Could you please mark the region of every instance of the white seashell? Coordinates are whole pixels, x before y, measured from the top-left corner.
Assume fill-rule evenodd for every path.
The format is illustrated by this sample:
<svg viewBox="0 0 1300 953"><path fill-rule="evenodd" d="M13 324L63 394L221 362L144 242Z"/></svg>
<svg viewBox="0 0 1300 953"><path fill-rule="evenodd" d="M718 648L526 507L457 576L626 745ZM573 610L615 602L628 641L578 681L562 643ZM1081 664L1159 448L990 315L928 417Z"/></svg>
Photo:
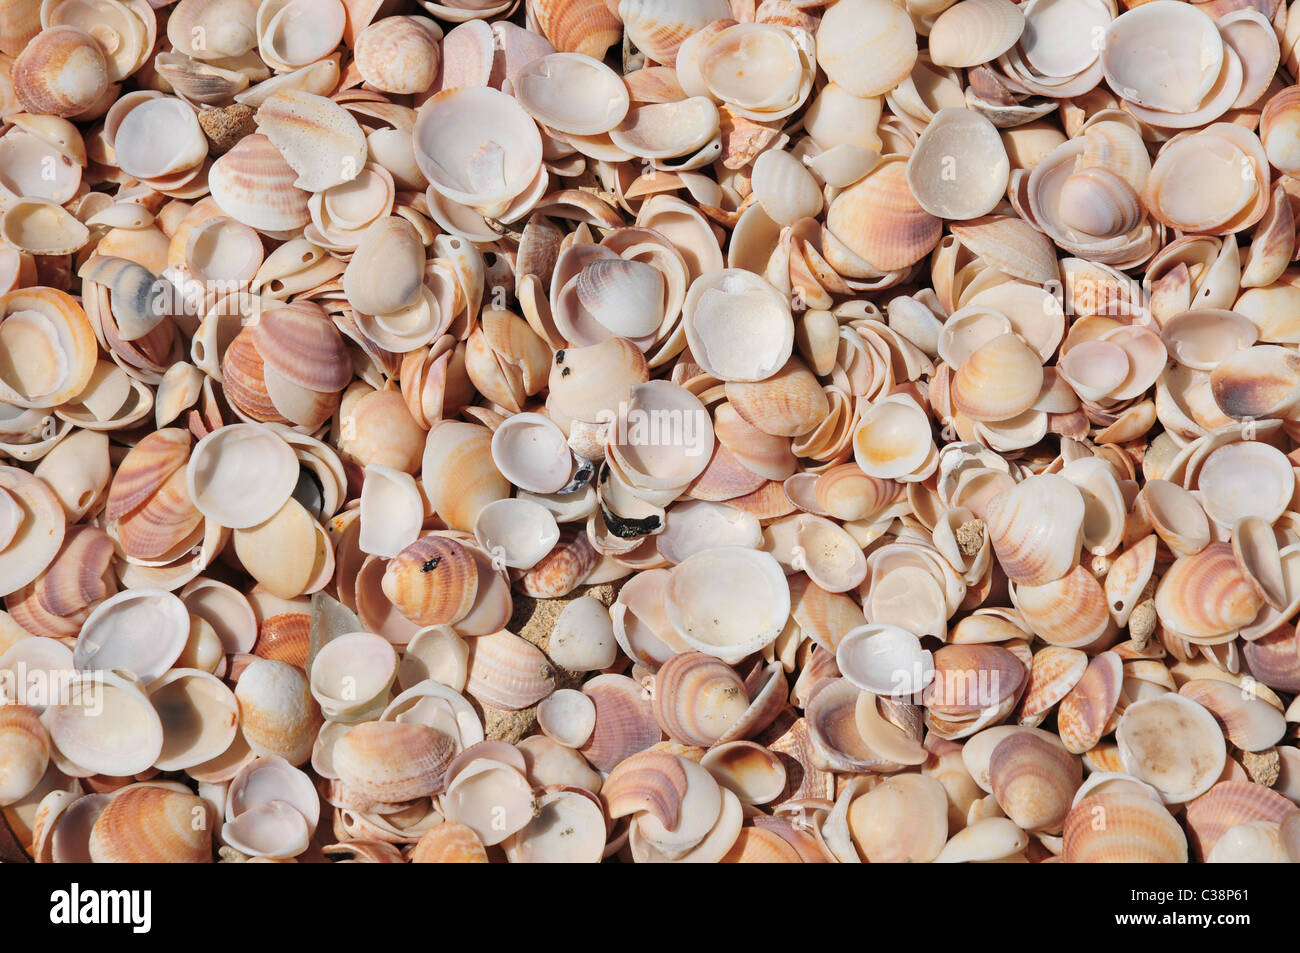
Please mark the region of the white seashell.
<svg viewBox="0 0 1300 953"><path fill-rule="evenodd" d="M665 595L667 617L678 636L692 648L732 664L771 643L784 627L790 611L790 596L784 573L775 559L765 552L739 547L718 547L690 556L671 571Z"/></svg>
<svg viewBox="0 0 1300 953"><path fill-rule="evenodd" d="M922 649L918 636L896 626L884 624L871 624L852 629L842 635L836 650L836 662L841 674L856 686L877 695L894 696L912 695L921 691L934 679L933 653Z"/></svg>

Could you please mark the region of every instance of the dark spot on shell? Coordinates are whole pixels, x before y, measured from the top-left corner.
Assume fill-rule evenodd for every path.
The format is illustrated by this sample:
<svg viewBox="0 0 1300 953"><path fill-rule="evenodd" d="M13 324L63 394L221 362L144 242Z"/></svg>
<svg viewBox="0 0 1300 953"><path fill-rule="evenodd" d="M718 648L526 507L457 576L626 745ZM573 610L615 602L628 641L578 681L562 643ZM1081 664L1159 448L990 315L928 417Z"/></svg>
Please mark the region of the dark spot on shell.
<svg viewBox="0 0 1300 953"><path fill-rule="evenodd" d="M421 573L428 573L437 568L443 557L438 556L429 559L422 564L421 569Z"/></svg>
<svg viewBox="0 0 1300 953"><path fill-rule="evenodd" d="M563 364L565 357L566 352L564 349L556 350L555 359L555 363L559 365Z"/></svg>
<svg viewBox="0 0 1300 953"><path fill-rule="evenodd" d="M566 377L570 375L572 371L571 367L566 367L562 369L562 377Z"/></svg>

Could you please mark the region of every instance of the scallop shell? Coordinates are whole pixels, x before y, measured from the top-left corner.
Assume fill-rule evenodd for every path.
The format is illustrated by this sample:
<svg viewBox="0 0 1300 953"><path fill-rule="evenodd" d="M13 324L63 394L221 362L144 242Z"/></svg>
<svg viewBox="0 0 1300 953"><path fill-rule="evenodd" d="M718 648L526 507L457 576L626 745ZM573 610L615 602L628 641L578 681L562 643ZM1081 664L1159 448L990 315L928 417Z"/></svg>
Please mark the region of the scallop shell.
<svg viewBox="0 0 1300 953"><path fill-rule="evenodd" d="M1229 543L1211 543L1198 553L1179 557L1163 577L1156 591L1156 611L1163 623L1184 637L1195 640L1220 640L1248 624L1255 618L1263 604L1263 599L1239 568Z"/></svg>
<svg viewBox="0 0 1300 953"><path fill-rule="evenodd" d="M909 75L917 57L915 27L903 9L885 0L853 0L833 6L823 17L817 32L817 61L832 82L858 97L878 96L894 88Z"/></svg>
<svg viewBox="0 0 1300 953"><path fill-rule="evenodd" d="M1019 39L1024 28L1025 18L1020 8L1007 0L962 0L941 12L931 27L929 37L929 52L931 61L938 66L966 68L992 61L1013 47Z"/></svg>
<svg viewBox="0 0 1300 953"><path fill-rule="evenodd" d="M1044 585L1065 576L1078 562L1085 507L1079 491L1064 478L1052 475L1038 475L1029 477L994 498L988 505L987 524L989 537L1003 569L1011 580L1021 585Z"/></svg>

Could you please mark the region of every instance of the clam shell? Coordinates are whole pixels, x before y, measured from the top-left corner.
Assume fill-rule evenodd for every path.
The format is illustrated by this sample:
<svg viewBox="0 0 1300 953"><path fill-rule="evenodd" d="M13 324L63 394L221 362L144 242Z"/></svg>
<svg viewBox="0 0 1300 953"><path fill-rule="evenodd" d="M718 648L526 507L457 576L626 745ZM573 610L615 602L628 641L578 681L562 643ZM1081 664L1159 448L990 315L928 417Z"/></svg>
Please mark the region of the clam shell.
<svg viewBox="0 0 1300 953"><path fill-rule="evenodd" d="M591 765L598 770L607 772L632 755L645 750L661 740L662 734L650 700L636 681L622 675L602 674L591 679L581 687L596 706L596 722L591 737L579 750Z"/></svg>
<svg viewBox="0 0 1300 953"><path fill-rule="evenodd" d="M162 787L140 784L130 786L114 795L94 822L89 839L89 857L96 863L211 863L211 828L200 819L206 809L201 798Z"/></svg>
<svg viewBox="0 0 1300 953"><path fill-rule="evenodd" d="M518 710L531 706L552 693L556 686L556 672L540 649L518 636L505 630L475 638L471 644L467 692L482 703L506 710Z"/></svg>
<svg viewBox="0 0 1300 953"><path fill-rule="evenodd" d="M91 35L73 26L61 25L39 31L18 53L12 68L13 90L26 112L64 117L76 116L93 106L108 90L110 81L108 67L102 47Z"/></svg>
<svg viewBox="0 0 1300 953"><path fill-rule="evenodd" d="M1169 2L1160 2L1146 10L1136 7L1116 18L1107 29L1101 60L1108 84L1124 99L1152 109L1173 113L1186 113L1195 110L1208 95L1219 74L1224 58L1224 44L1211 18L1193 6L1181 7Z"/></svg>
<svg viewBox="0 0 1300 953"><path fill-rule="evenodd" d="M252 228L273 232L288 232L301 228L311 220L307 205L309 193L295 185L297 174L269 138L259 133L244 137L232 148L213 163L208 175L208 183L214 200L225 214Z"/></svg>
<svg viewBox="0 0 1300 953"><path fill-rule="evenodd" d="M1063 858L1066 862L1092 863L1099 862L1132 863L1186 863L1188 856L1186 835L1166 809L1147 797L1126 792L1098 792L1079 801L1065 818Z"/></svg>
<svg viewBox="0 0 1300 953"><path fill-rule="evenodd" d="M1031 476L995 497L988 505L987 522L989 537L1002 568L1010 579L1020 585L1043 585L1063 577L1077 564L1085 509L1080 492L1064 478L1052 475Z"/></svg>
<svg viewBox="0 0 1300 953"><path fill-rule="evenodd" d="M556 50L581 53L598 59L603 57L608 48L619 40L622 28L616 7L612 7L604 0L543 0L530 8L542 35L551 42Z"/></svg>
<svg viewBox="0 0 1300 953"><path fill-rule="evenodd" d="M1015 45L1024 28L1025 18L1020 8L1007 0L961 0L938 15L930 29L929 48L930 59L935 65L961 68L972 67L996 59Z"/></svg>
<svg viewBox="0 0 1300 953"><path fill-rule="evenodd" d="M793 350L794 324L788 305L771 285L759 277L741 269L725 269L700 276L692 283L683 305L682 319L687 342L695 359L706 372L725 381L762 381L772 376L785 365ZM732 331L742 319L749 332L739 337Z"/></svg>
<svg viewBox="0 0 1300 953"><path fill-rule="evenodd" d="M1025 831L1056 830L1065 820L1070 810L1075 793L1082 781L1082 769L1079 760L1036 734L1020 732L1008 736L995 746L990 756L989 774L994 796L1009 818Z"/></svg>
<svg viewBox="0 0 1300 953"><path fill-rule="evenodd" d="M883 0L854 0L833 6L823 17L817 32L817 61L832 82L858 97L878 96L892 89L908 76L917 58L916 32L912 22L902 8Z"/></svg>
<svg viewBox="0 0 1300 953"><path fill-rule="evenodd" d="M1104 733L1118 702L1123 680L1123 663L1115 652L1102 652L1091 660L1081 678L1062 700L1058 709L1058 731L1068 751L1079 754L1094 748Z"/></svg>
<svg viewBox="0 0 1300 953"><path fill-rule="evenodd" d="M928 213L939 218L965 220L989 214L1001 199L1006 189L1010 166L1002 140L993 124L978 113L967 109L948 108L938 111L926 127L907 162L907 182L919 205Z"/></svg>
<svg viewBox="0 0 1300 953"><path fill-rule="evenodd" d="M848 821L854 844L869 863L901 862L930 862L938 857L948 839L947 796L940 783L929 776L910 774L886 779L878 786L854 799L850 805Z"/></svg>
<svg viewBox="0 0 1300 953"><path fill-rule="evenodd" d="M924 209L913 194L907 182L907 164L903 157L891 157L883 160L860 181L841 192L830 204L826 218L826 228L855 254L877 269L884 271L911 266L928 254L938 242L942 231L942 222Z"/></svg>
<svg viewBox="0 0 1300 953"><path fill-rule="evenodd" d="M180 599L168 592L157 589L130 589L117 594L99 603L82 625L74 652L74 664L81 671L124 671L130 673L144 685L152 684L171 668L185 647L190 631L189 613Z"/></svg>
<svg viewBox="0 0 1300 953"><path fill-rule="evenodd" d="M243 671L234 691L239 705L240 726L244 738L253 752L263 756L279 756L296 766L308 761L321 720L320 712L312 696L308 682L302 671L287 663L265 659L255 659Z"/></svg>
<svg viewBox="0 0 1300 953"><path fill-rule="evenodd" d="M7 806L23 799L36 787L44 775L50 759L51 739L37 712L24 705L6 704L0 707L0 752L4 769L0 773L0 804Z"/></svg>
<svg viewBox="0 0 1300 953"><path fill-rule="evenodd" d="M425 725L389 722L367 722L353 727L334 747L333 762L341 780L353 791L377 801L387 803L405 801L431 794L441 786L444 772L454 753L454 742L450 737Z"/></svg>
<svg viewBox="0 0 1300 953"><path fill-rule="evenodd" d="M429 89L436 81L440 58L441 28L430 18L419 16L388 16L371 23L357 34L353 51L357 69L370 86L388 93L421 93Z"/></svg>
<svg viewBox="0 0 1300 953"><path fill-rule="evenodd" d="M1221 774L1226 755L1223 735L1213 716L1201 705L1177 694L1169 693L1129 705L1119 719L1116 734L1120 757L1126 771L1156 788L1167 803L1181 803L1197 797L1210 789Z"/></svg>
<svg viewBox="0 0 1300 953"><path fill-rule="evenodd" d="M480 510L489 503L510 496L510 485L492 464L491 447L492 435L486 428L457 421L444 421L430 430L425 447L421 480L430 504L450 528L471 532Z"/></svg>
<svg viewBox="0 0 1300 953"><path fill-rule="evenodd" d="M933 654L922 648L919 639L912 633L893 625L871 624L852 629L840 636L836 650L836 663L841 673L857 687L877 695L892 696L911 695L927 687L933 678Z"/></svg>
<svg viewBox="0 0 1300 953"><path fill-rule="evenodd" d="M1293 812L1296 807L1290 800L1262 785L1236 780L1226 780L1218 783L1187 805L1185 816L1189 842L1196 857L1202 861L1211 854L1223 836L1238 824L1254 821L1282 822Z"/></svg>
<svg viewBox="0 0 1300 953"><path fill-rule="evenodd" d="M1163 577L1156 591L1156 611L1163 623L1183 636L1195 640L1219 640L1251 622L1263 606L1263 599L1240 569L1228 543L1211 543L1198 553L1179 557Z"/></svg>
<svg viewBox="0 0 1300 953"><path fill-rule="evenodd" d="M534 813L534 799L529 785L523 774L512 766L482 758L459 772L451 782L443 799L447 820L465 824L475 831L486 846L492 846L526 827Z"/></svg>
<svg viewBox="0 0 1300 953"><path fill-rule="evenodd" d="M744 682L731 667L713 657L700 652L688 652L672 656L657 673L652 699L656 720L667 735L679 743L701 747L711 747L739 722L749 707L749 701Z"/></svg>
<svg viewBox="0 0 1300 953"><path fill-rule="evenodd" d="M122 777L144 772L159 758L163 743L163 730L158 714L142 690L129 677L106 671L81 673L68 686L66 698L44 710L42 721L49 733L56 762L84 776L99 774Z"/></svg>
<svg viewBox="0 0 1300 953"><path fill-rule="evenodd" d="M774 640L784 626L790 611L789 590L779 564L769 554L742 547L718 547L691 556L671 571L665 601L669 621L680 638L692 648L734 663Z"/></svg>

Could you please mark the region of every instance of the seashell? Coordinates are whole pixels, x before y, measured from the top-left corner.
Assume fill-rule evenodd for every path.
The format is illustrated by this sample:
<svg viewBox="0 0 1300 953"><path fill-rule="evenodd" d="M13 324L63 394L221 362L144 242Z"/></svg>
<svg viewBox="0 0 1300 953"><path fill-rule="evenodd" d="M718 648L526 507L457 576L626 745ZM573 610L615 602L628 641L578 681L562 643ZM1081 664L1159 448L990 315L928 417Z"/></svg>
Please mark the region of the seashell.
<svg viewBox="0 0 1300 953"><path fill-rule="evenodd" d="M361 529L357 543L362 552L383 557L395 557L404 549L416 541L424 516L424 503L414 478L409 474L372 463L366 470L360 501Z"/></svg>
<svg viewBox="0 0 1300 953"><path fill-rule="evenodd" d="M534 815L534 799L526 778L514 767L483 758L462 769L449 784L443 802L448 821L463 823L476 832L485 846L492 846L526 827Z"/></svg>
<svg viewBox="0 0 1300 953"><path fill-rule="evenodd" d="M1062 858L1069 863L1113 862L1120 863L1186 863L1188 855L1186 835L1165 808L1147 797L1125 791L1110 792L1100 791L1080 800L1070 811L1065 820ZM1105 819L1103 824L1095 823L1099 817Z"/></svg>
<svg viewBox="0 0 1300 953"><path fill-rule="evenodd" d="M606 607L590 596L581 596L565 605L553 627L548 645L549 654L556 664L571 671L598 671L612 665L617 653L617 647Z"/></svg>
<svg viewBox="0 0 1300 953"><path fill-rule="evenodd" d="M195 821L205 809L203 801L198 797L162 787L136 783L115 794L95 820L89 836L89 855L94 863L211 863L211 832L209 826Z"/></svg>
<svg viewBox="0 0 1300 953"><path fill-rule="evenodd" d="M992 123L973 110L949 108L940 110L926 127L907 161L907 179L910 190L924 211L939 218L965 220L977 218L991 212L1005 193L1010 166L1001 138ZM954 159L958 152L963 156L959 163Z"/></svg>
<svg viewBox="0 0 1300 953"><path fill-rule="evenodd" d="M797 358L792 358L781 370L761 382L727 382L726 398L739 417L756 430L774 436L794 437L810 433L827 418L830 408L826 394L811 371Z"/></svg>
<svg viewBox="0 0 1300 953"><path fill-rule="evenodd" d="M1264 700L1249 696L1235 686L1219 680L1194 678L1181 685L1178 693L1205 707L1223 726L1227 739L1243 751L1259 751L1269 748L1280 741L1286 730L1286 724L1278 709Z"/></svg>
<svg viewBox="0 0 1300 953"><path fill-rule="evenodd" d="M994 747L990 757L989 774L994 796L1009 818L1024 830L1055 830L1064 822L1070 810L1075 793L1082 781L1081 763L1056 745L1032 733L1020 732L1009 735Z"/></svg>
<svg viewBox="0 0 1300 953"><path fill-rule="evenodd" d="M478 591L478 571L472 555L459 543L449 537L427 536L411 544L389 561L384 573L383 585L385 594L407 618L421 626L454 624L464 618L473 607Z"/></svg>
<svg viewBox="0 0 1300 953"><path fill-rule="evenodd" d="M0 804L7 806L23 799L35 789L44 775L50 759L51 739L37 712L22 704L6 704L0 707L0 750L3 754L4 771L0 773Z"/></svg>
<svg viewBox="0 0 1300 953"><path fill-rule="evenodd" d="M891 156L884 159L860 181L841 192L828 206L825 228L851 251L877 269L886 270L909 267L928 254L938 242L942 231L942 222L924 210L912 193L907 181L907 164L901 156Z"/></svg>
<svg viewBox="0 0 1300 953"><path fill-rule="evenodd" d="M533 118L549 129L580 136L597 136L610 131L620 124L627 113L630 103L628 91L621 77L597 59L577 52L562 52L540 57L527 64L514 78L515 97Z"/></svg>
<svg viewBox="0 0 1300 953"><path fill-rule="evenodd" d="M596 706L596 722L591 737L579 750L596 770L609 772L621 762L659 742L662 737L650 700L644 697L641 686L632 679L619 675L597 675L581 687Z"/></svg>
<svg viewBox="0 0 1300 953"><path fill-rule="evenodd" d="M1084 504L1078 490L1064 478L1051 475L1037 475L1029 477L997 496L989 504L986 522L990 541L1008 578L1020 585L1044 585L1063 577L1077 564L1081 539Z"/></svg>
<svg viewBox="0 0 1300 953"><path fill-rule="evenodd" d="M103 49L91 35L73 26L59 25L42 30L23 46L13 62L12 73L13 90L23 108L30 113L73 117L86 111L102 98L109 88L109 72Z"/></svg>
<svg viewBox="0 0 1300 953"><path fill-rule="evenodd" d="M112 596L99 603L82 624L74 652L74 664L81 671L113 671L130 673L145 686L151 685L172 667L183 650L189 637L190 625L189 615L180 599L170 593L156 589L130 589Z"/></svg>
<svg viewBox="0 0 1300 953"><path fill-rule="evenodd" d="M196 444L186 464L186 489L193 504L205 517L219 524L237 529L251 528L272 519L289 498L298 479L298 464L291 448L268 428L258 424L232 424L214 431Z"/></svg>
<svg viewBox="0 0 1300 953"><path fill-rule="evenodd" d="M144 772L157 760L162 750L163 730L158 714L142 690L127 676L108 671L78 674L68 685L66 697L59 704L48 706L40 718L49 733L55 764L62 764L82 776L101 774L122 777Z"/></svg>
<svg viewBox="0 0 1300 953"><path fill-rule="evenodd" d="M892 395L873 404L863 414L853 438L854 460L868 476L884 480L893 479L905 482L923 479L931 473L937 461L937 453L930 430L927 415L915 401L905 395Z"/></svg>
<svg viewBox="0 0 1300 953"><path fill-rule="evenodd" d="M482 842L472 828L460 823L445 821L424 833L407 857L410 863L487 863L488 859Z"/></svg>
<svg viewBox="0 0 1300 953"><path fill-rule="evenodd" d="M485 428L456 421L443 421L430 430L425 446L421 480L429 503L450 528L471 532L479 513L488 503L508 497L511 486L491 462L491 433Z"/></svg>
<svg viewBox="0 0 1300 953"><path fill-rule="evenodd" d="M888 778L876 787L854 799L849 808L849 825L854 844L869 863L901 862L929 862L935 860L943 849L948 834L946 793L938 781L925 775L909 774Z"/></svg>
<svg viewBox="0 0 1300 953"><path fill-rule="evenodd" d="M1244 518L1257 517L1270 524L1277 520L1286 509L1295 490L1295 479L1290 462L1280 451L1257 440L1228 444L1213 451L1202 462L1197 479L1201 502L1209 517L1224 526L1232 526ZM1251 493L1240 493L1240 482L1246 473L1250 473Z"/></svg>
<svg viewBox="0 0 1300 953"><path fill-rule="evenodd" d="M1025 17L1022 11L1007 0L962 0L941 12L930 28L929 53L931 61L937 66L966 68L992 61L1013 47L1024 29Z"/></svg>
<svg viewBox="0 0 1300 953"><path fill-rule="evenodd" d="M301 765L310 758L312 746L321 723L321 716L302 671L287 663L266 659L255 659L243 670L235 689L242 734L252 751L262 756L280 756L293 765Z"/></svg>
<svg viewBox="0 0 1300 953"><path fill-rule="evenodd" d="M227 152L214 161L208 175L208 184L215 202L226 215L252 228L273 232L287 232L300 229L311 220L307 205L309 194L294 184L298 175L268 137L260 133L246 136Z"/></svg>
<svg viewBox="0 0 1300 953"><path fill-rule="evenodd" d="M488 87L463 87L436 94L419 109L413 133L416 162L434 190L452 201L472 207L503 208L527 189L539 172L541 160L541 138L531 118L511 97ZM490 116L491 139L484 141L471 131ZM471 126L462 134L456 131L466 124Z"/></svg>
<svg viewBox="0 0 1300 953"><path fill-rule="evenodd" d="M1189 842L1196 857L1202 861L1213 852L1221 839L1236 825L1253 821L1282 822L1293 812L1294 804L1280 794L1261 785L1237 780L1224 780L1214 785L1210 790L1187 805L1185 816Z"/></svg>
<svg viewBox="0 0 1300 953"><path fill-rule="evenodd" d="M335 721L354 722L371 711L376 705L387 701L389 690L397 673L398 657L391 644L383 637L369 633L357 632L336 636L318 649L310 666L310 692L326 716Z"/></svg>
<svg viewBox="0 0 1300 953"><path fill-rule="evenodd" d="M724 381L763 381L775 374L787 363L793 350L794 326L789 307L773 287L761 278L739 269L725 269L700 276L691 285L683 304L682 319L687 341L696 360L705 371ZM742 315L746 326L753 331L739 342L732 330Z"/></svg>
<svg viewBox="0 0 1300 953"><path fill-rule="evenodd" d="M598 59L603 58L609 47L620 40L621 27L618 11L603 0L545 0L530 8L541 33L556 49L563 52L574 52Z"/></svg>
<svg viewBox="0 0 1300 953"><path fill-rule="evenodd" d="M233 693L216 677L195 669L175 668L149 686L149 701L157 711L163 727L163 748L155 767L165 771L183 770L211 760L227 750L238 732L238 706Z"/></svg>
<svg viewBox="0 0 1300 953"><path fill-rule="evenodd" d="M974 420L985 421L1009 420L1030 409L1037 400L1042 386L1042 368L1037 355L1016 334L1002 334L980 346L959 367L949 387L955 409Z"/></svg>
<svg viewBox="0 0 1300 953"><path fill-rule="evenodd" d="M1021 707L1019 720L1022 725L1035 726L1043 720L1050 709L1068 695L1082 677L1089 664L1087 656L1081 650L1048 645L1034 653L1029 674L1029 679Z"/></svg>
<svg viewBox="0 0 1300 953"><path fill-rule="evenodd" d="M892 89L908 76L917 58L915 28L903 9L883 0L855 0L848 4L827 10L817 31L817 61L832 82L855 96L862 97L878 96Z"/></svg>
<svg viewBox="0 0 1300 953"><path fill-rule="evenodd" d="M657 62L670 66L675 64L678 48L691 34L715 20L730 17L732 12L725 0L704 0L698 3L687 0L621 0L617 6L616 14L623 23L628 39L640 50Z"/></svg>
<svg viewBox="0 0 1300 953"><path fill-rule="evenodd" d="M769 150L760 154L754 163L753 185L755 197L769 217L778 224L790 227L802 219L816 217L823 209L823 197L815 179L805 166L790 153L776 150Z"/></svg>
<svg viewBox="0 0 1300 953"><path fill-rule="evenodd" d="M299 189L318 192L351 180L359 174L366 161L365 136L356 120L342 107L332 101L305 91L289 89L275 93L261 104L256 115L258 132L266 136L298 175L293 184ZM301 0L289 0L291 5Z"/></svg>
<svg viewBox="0 0 1300 953"><path fill-rule="evenodd" d="M783 792L787 779L787 772L778 755L756 743L744 741L733 741L716 746L701 759L701 765L710 771L721 786L735 795L745 804L761 804L771 802Z"/></svg>
<svg viewBox="0 0 1300 953"><path fill-rule="evenodd" d="M682 744L710 747L726 734L742 717L750 705L744 682L728 665L699 651L673 655L658 672L652 699L656 720L667 735Z"/></svg>
<svg viewBox="0 0 1300 953"><path fill-rule="evenodd" d="M742 547L721 547L694 554L671 571L665 596L668 619L677 635L691 648L734 663L775 640L790 613L790 598L784 575L775 559L766 553Z"/></svg>
<svg viewBox="0 0 1300 953"><path fill-rule="evenodd" d="M1110 611L1102 587L1084 566L1077 566L1061 578L1040 586L1016 586L1015 604L1035 634L1050 645L1077 648L1085 647L1097 641L1107 630L1111 623Z"/></svg>
<svg viewBox="0 0 1300 953"><path fill-rule="evenodd" d="M877 695L900 696L915 694L929 685L933 677L933 655L927 650L923 650L919 640L914 634L893 625L872 624L855 628L843 634L836 649L836 663L841 673L857 687Z"/></svg>
<svg viewBox="0 0 1300 953"><path fill-rule="evenodd" d="M357 34L353 50L356 67L369 86L384 92L400 94L425 92L435 83L440 62L440 42L443 36L441 28L430 18L419 16L389 16L371 23Z"/></svg>
<svg viewBox="0 0 1300 953"><path fill-rule="evenodd" d="M1120 758L1126 772L1156 788L1167 803L1181 803L1192 800L1211 788L1221 773L1226 755L1223 735L1212 715L1199 704L1175 693L1167 693L1129 705L1119 719L1116 734Z"/></svg>
<svg viewBox="0 0 1300 953"><path fill-rule="evenodd" d="M529 707L552 693L556 686L556 673L544 654L535 646L511 632L504 630L475 639L471 645L467 692L483 704L511 711Z"/></svg>
<svg viewBox="0 0 1300 953"><path fill-rule="evenodd" d="M547 792L538 798L535 807L537 816L505 842L507 858L513 863L598 863L603 855L606 838L606 821L596 801L584 792L562 790Z"/></svg>
<svg viewBox="0 0 1300 953"><path fill-rule="evenodd" d="M537 714L539 727L549 737L566 747L577 748L584 744L590 736L595 724L595 707L589 698L578 691L570 689L561 689L551 694L539 704Z"/></svg>
<svg viewBox="0 0 1300 953"><path fill-rule="evenodd" d="M553 493L562 490L569 482L573 469L573 458L563 432L547 418L540 414L526 413L512 415L498 427L491 437L492 460L497 470L514 485L534 493Z"/></svg>
<svg viewBox="0 0 1300 953"><path fill-rule="evenodd" d="M1115 652L1102 652L1092 659L1080 679L1060 703L1057 716L1059 734L1067 750L1079 755L1095 747L1103 735L1118 701L1123 681L1123 663Z"/></svg>
<svg viewBox="0 0 1300 953"><path fill-rule="evenodd" d="M7 595L18 591L41 575L58 554L66 533L66 518L57 497L41 479L15 467L0 467L0 493L3 497L6 512L4 536L8 537L6 544L0 551L0 589Z"/></svg>
<svg viewBox="0 0 1300 953"><path fill-rule="evenodd" d="M340 778L351 790L376 801L388 803L405 801L431 794L441 787L444 771L454 754L454 742L450 737L425 725L393 722L366 722L351 728L334 747L333 761Z"/></svg>
<svg viewBox="0 0 1300 953"><path fill-rule="evenodd" d="M1145 11L1135 7L1115 19L1107 30L1101 61L1108 84L1126 100L1151 109L1171 113L1193 112L1206 98L1218 77L1224 58L1224 44L1211 19L1199 10L1162 3ZM1157 59L1160 67L1153 69L1151 64Z"/></svg>
<svg viewBox="0 0 1300 953"><path fill-rule="evenodd" d="M1194 640L1218 640L1253 621L1264 601L1239 568L1228 543L1211 543L1198 553L1179 557L1163 577L1156 591L1156 611L1162 622L1184 637Z"/></svg>

